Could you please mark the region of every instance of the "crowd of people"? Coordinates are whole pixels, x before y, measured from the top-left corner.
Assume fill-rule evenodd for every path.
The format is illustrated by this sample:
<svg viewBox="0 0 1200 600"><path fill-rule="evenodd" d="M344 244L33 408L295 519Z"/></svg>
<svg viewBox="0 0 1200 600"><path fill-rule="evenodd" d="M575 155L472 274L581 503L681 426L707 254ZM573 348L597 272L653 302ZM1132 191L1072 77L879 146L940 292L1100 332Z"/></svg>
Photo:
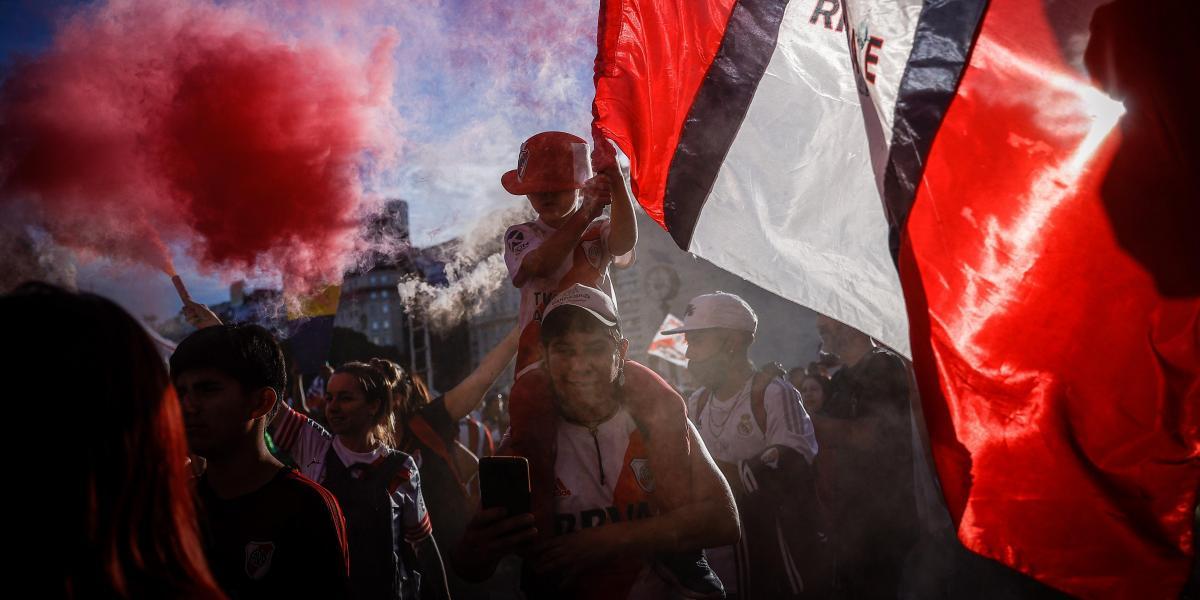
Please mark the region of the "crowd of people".
<svg viewBox="0 0 1200 600"><path fill-rule="evenodd" d="M609 264L633 250L637 236L628 184L610 152L599 149L591 156L597 175L589 178L582 138L551 131L527 140L502 185L513 194L527 196L539 219L509 228L504 241L511 281L522 293L521 317L513 330L461 383L434 395L417 374L386 358L328 366L304 387L289 373L278 339L257 324L223 323L201 304L187 303L184 314L196 328L163 364L138 322L107 299L31 283L0 298L0 315L55 321L74 342L66 359L86 370L90 401L72 409L65 437L88 448L59 483L54 503L34 508L58 523L50 539L84 549L60 563L60 596L280 598L897 598L910 554L922 534L914 498L912 388L906 361L861 333L830 318L819 319L824 354L800 369L753 365L748 357L760 324L753 308L736 295L716 291L691 299L681 328L663 333L686 336L688 369L698 387L687 399L651 369L630 359L608 273ZM530 512L480 507L479 460L493 455L522 457L529 465ZM19 366L35 376L61 350L37 341ZM516 357L514 383L506 395L491 386ZM67 465L74 449L56 445L49 459Z"/></svg>

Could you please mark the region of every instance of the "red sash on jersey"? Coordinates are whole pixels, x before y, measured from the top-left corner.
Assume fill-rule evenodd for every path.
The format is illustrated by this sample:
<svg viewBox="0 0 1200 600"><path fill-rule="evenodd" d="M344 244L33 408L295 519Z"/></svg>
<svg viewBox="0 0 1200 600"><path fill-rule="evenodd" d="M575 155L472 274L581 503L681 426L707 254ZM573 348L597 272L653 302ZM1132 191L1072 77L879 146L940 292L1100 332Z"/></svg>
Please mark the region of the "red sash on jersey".
<svg viewBox="0 0 1200 600"><path fill-rule="evenodd" d="M648 458L655 478L652 511L669 510L689 501L691 490L690 454L691 448L685 402L663 379L647 367L627 360L624 367L625 381L623 402L638 427L630 442L614 494L613 503L625 520L627 505L640 503L645 496L630 465L635 456ZM554 531L555 449L557 420L547 374L538 367L516 381L511 392L513 400L510 407L512 453L529 459L534 512L539 532L548 537ZM645 563L615 561L596 579L611 578L611 582L583 580L589 582L579 590L580 598L624 598L613 594L613 590L628 590ZM515 402L518 397L525 398L525 402Z"/></svg>
<svg viewBox="0 0 1200 600"><path fill-rule="evenodd" d="M609 507L596 507L605 509L604 526L617 522L650 516L660 512L655 496L645 488L654 489L655 485L649 470L638 473L639 467L648 464L648 453L640 430L636 430L630 435L629 442ZM581 573L578 577L575 589L570 591L572 597L588 600L626 599L639 574L647 564L643 559L633 556L616 557L606 565Z"/></svg>
<svg viewBox="0 0 1200 600"><path fill-rule="evenodd" d="M469 498L470 494L468 488L459 470L454 457L444 441L420 415L414 415L408 422L408 430L422 443L429 448L447 464L464 496Z"/></svg>
<svg viewBox="0 0 1200 600"><path fill-rule="evenodd" d="M494 452L494 447L491 434L487 427L479 421L467 415L464 419L467 434L466 447L479 458L492 456Z"/></svg>

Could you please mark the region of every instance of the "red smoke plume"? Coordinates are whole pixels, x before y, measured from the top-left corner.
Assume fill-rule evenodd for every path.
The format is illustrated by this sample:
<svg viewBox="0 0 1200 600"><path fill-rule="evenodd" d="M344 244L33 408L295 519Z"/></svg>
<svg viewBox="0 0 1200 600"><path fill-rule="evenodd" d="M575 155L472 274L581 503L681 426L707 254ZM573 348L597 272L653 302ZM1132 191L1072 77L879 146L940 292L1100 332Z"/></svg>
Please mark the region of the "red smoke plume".
<svg viewBox="0 0 1200 600"><path fill-rule="evenodd" d="M391 89L389 56L396 39L386 33L369 57L321 43L290 42L244 11L203 1L111 1L77 12L60 25L50 50L15 67L0 93L0 202L6 213L47 230L57 242L83 252L144 263L172 272L165 241L181 243L205 271L275 272L303 287L337 279L353 252L363 196L359 174L392 151L377 118L386 113Z"/></svg>

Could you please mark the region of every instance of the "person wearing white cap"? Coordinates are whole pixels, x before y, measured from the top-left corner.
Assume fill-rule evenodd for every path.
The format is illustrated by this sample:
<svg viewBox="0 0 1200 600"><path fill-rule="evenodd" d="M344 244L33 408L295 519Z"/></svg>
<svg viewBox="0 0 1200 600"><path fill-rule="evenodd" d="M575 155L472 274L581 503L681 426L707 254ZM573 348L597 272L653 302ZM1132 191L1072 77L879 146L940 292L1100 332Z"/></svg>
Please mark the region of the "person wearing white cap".
<svg viewBox="0 0 1200 600"><path fill-rule="evenodd" d="M793 535L799 528L815 534L815 523L796 524L809 519L788 512L806 492L795 479L807 479L818 448L812 421L804 409L798 392L780 371L757 372L748 357L759 322L752 308L740 296L720 291L693 297L686 309L683 326L662 333L686 335L688 371L702 386L688 400L688 411L704 442L734 490L743 520L743 538L737 545L707 550L708 558L733 598L794 598L815 587L817 576L806 574L812 565L796 564L796 557L803 555L811 540L796 540L788 551L780 551L780 540ZM772 499L772 487L780 493Z"/></svg>
<svg viewBox="0 0 1200 600"><path fill-rule="evenodd" d="M725 593L700 554L703 547L733 543L739 535L738 518L730 489L687 420L682 397L649 369L624 357L629 343L621 335L616 308L610 297L596 289L577 284L557 295L548 305L540 327L545 366L523 380L544 373L557 415L552 473L554 510L553 535L526 554L527 564L538 577L525 578L527 596L582 599L723 598ZM469 527L460 549L471 548L454 556L456 570L479 579L488 578L504 554L517 550L536 522L527 515L507 516L500 510L482 510ZM666 563L677 557L699 561L709 581L706 587L680 578L688 572ZM683 482L686 497L667 498L667 487L677 487ZM679 447L663 447L663 441L680 440ZM696 593L710 587L711 596Z"/></svg>

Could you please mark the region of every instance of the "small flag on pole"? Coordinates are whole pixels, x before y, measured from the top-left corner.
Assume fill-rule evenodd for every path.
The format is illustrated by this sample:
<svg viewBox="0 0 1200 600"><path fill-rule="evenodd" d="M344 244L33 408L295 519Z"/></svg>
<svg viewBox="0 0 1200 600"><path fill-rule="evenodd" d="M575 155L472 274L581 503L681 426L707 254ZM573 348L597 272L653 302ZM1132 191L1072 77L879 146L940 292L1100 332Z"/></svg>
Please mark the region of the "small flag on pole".
<svg viewBox="0 0 1200 600"><path fill-rule="evenodd" d="M648 349L648 354L662 359L672 364L684 367L688 364L686 357L687 346L684 335L663 335L659 332L683 327L683 321L668 312L662 324L658 329Z"/></svg>

